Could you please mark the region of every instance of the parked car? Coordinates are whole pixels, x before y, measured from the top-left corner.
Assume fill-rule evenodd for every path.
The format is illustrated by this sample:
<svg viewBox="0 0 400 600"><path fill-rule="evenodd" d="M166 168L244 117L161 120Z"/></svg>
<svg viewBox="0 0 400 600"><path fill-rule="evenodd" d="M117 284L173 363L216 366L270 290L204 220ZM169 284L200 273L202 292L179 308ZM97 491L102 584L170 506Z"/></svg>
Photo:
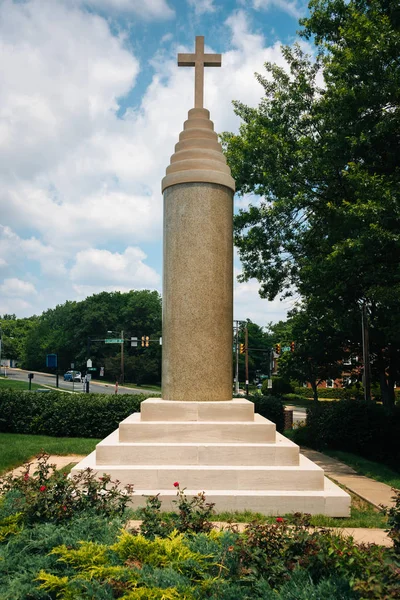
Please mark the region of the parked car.
<svg viewBox="0 0 400 600"><path fill-rule="evenodd" d="M80 371L74 371L70 370L65 373L63 377L64 377L64 381L76 381L81 382L82 377Z"/></svg>

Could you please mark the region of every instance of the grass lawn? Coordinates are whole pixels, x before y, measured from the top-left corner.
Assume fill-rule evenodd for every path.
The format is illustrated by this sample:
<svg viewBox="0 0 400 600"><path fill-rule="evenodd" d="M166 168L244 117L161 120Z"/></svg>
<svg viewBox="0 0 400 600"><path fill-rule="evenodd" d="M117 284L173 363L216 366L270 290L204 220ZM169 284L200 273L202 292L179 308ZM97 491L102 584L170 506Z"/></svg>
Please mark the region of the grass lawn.
<svg viewBox="0 0 400 600"><path fill-rule="evenodd" d="M335 450L324 450L324 453L348 465L356 470L360 474L375 480L386 484L397 489L400 489L400 473L383 464L372 461L351 453Z"/></svg>
<svg viewBox="0 0 400 600"><path fill-rule="evenodd" d="M92 452L99 440L83 438L58 438L46 436L0 433L0 473L3 473L28 461L43 450L51 454L63 455L74 454L79 454L86 455Z"/></svg>
<svg viewBox="0 0 400 600"><path fill-rule="evenodd" d="M22 381L16 380L0 377L0 390L4 389L21 390L28 390L29 388L28 381ZM43 388L45 386L32 383L31 389L34 390L39 388Z"/></svg>

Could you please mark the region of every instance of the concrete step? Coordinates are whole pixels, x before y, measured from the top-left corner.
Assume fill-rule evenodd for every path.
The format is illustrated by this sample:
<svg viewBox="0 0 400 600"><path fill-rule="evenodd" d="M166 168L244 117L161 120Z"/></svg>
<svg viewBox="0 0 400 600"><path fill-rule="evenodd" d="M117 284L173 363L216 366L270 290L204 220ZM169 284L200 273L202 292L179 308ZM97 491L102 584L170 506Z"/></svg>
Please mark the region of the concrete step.
<svg viewBox="0 0 400 600"><path fill-rule="evenodd" d="M114 479L119 480L123 485L132 484L139 489L153 489L155 494L162 489L172 488L175 481L179 482L182 487L199 491L204 489L211 490L256 490L260 491L269 490L282 491L293 490L322 491L324 486L324 477L323 470L301 454L298 466L247 466L193 465L189 466L180 464L176 465L123 465L97 464L94 452L79 463L79 469L90 467L101 473L106 472Z"/></svg>
<svg viewBox="0 0 400 600"><path fill-rule="evenodd" d="M205 492L207 502L215 503L215 512L230 511L230 512L247 510L269 515L281 515L296 512L301 512L313 514L324 514L329 516L344 517L350 516L350 508L349 495L324 476L322 489L318 490L304 490L294 489L292 485L287 490L277 489L210 489L205 485L185 489L185 493L188 498L195 496L201 491ZM179 481L181 489L186 486L179 479L179 471L178 466L174 471L175 478L171 479L164 488L144 487L135 486L130 503L133 508L144 506L146 502L146 497L158 494L162 503L162 509L166 511L178 510L174 502L177 498L177 491L173 486L174 481ZM71 474L78 473L83 469L90 467L96 471L99 477L105 472L109 473L113 479L117 478L124 484L129 482L120 480L124 469L112 466L96 465L95 458L95 452L93 452L72 469ZM129 467L125 467L125 474L129 472Z"/></svg>
<svg viewBox="0 0 400 600"><path fill-rule="evenodd" d="M204 402L172 401L151 398L146 400L141 403L141 421L229 421L233 422L250 421L254 421L254 403L244 399L233 399L229 401L214 402L216 401Z"/></svg>
<svg viewBox="0 0 400 600"><path fill-rule="evenodd" d="M275 424L257 414L254 415L254 421L172 421L142 421L140 413L134 413L119 424L119 442L162 442L166 443L181 442L191 442L206 443L211 442L234 443L259 443L274 442L276 429Z"/></svg>
<svg viewBox="0 0 400 600"><path fill-rule="evenodd" d="M243 444L233 443L196 443L124 442L119 442L119 432L116 430L96 446L96 465L149 465L153 464L164 465L239 465L286 466L299 464L299 447L279 433L276 434L276 443L265 443L261 444L247 443Z"/></svg>

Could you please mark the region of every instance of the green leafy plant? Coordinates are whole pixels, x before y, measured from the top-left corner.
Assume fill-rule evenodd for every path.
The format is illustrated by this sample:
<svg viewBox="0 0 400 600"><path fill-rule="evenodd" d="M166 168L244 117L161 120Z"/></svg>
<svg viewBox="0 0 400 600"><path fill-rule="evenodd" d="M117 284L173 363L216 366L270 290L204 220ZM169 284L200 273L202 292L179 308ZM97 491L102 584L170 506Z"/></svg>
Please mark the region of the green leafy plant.
<svg viewBox="0 0 400 600"><path fill-rule="evenodd" d="M138 512L142 521L140 529L141 533L148 539L153 539L157 536L165 537L171 535L173 530L185 533L206 533L212 530L213 526L211 520L213 514L214 503L207 503L204 492L200 492L195 496L188 498L185 493L185 488L180 490L179 481L173 484L177 491L177 500L173 501L177 508L177 512L166 515L161 513L161 502L158 495L146 498L146 506Z"/></svg>
<svg viewBox="0 0 400 600"><path fill-rule="evenodd" d="M43 452L37 458L38 462L36 470L31 474L31 464L26 464L22 473L18 475L10 474L0 479L0 493L12 496L12 510L21 514L24 521L30 524L37 522L60 522L70 519L74 515L90 510L105 516L113 516L122 514L126 508L133 486L127 486L122 490L118 481L112 482L110 476L106 474L97 479L94 471L87 469L71 477L67 474L56 470L56 466L48 463L49 455Z"/></svg>
<svg viewBox="0 0 400 600"><path fill-rule="evenodd" d="M388 533L389 537L393 540L393 544L394 552L398 555L400 555L400 490L393 489L394 494L393 498L394 502L394 506L390 507L391 508L382 507L382 512L388 516Z"/></svg>

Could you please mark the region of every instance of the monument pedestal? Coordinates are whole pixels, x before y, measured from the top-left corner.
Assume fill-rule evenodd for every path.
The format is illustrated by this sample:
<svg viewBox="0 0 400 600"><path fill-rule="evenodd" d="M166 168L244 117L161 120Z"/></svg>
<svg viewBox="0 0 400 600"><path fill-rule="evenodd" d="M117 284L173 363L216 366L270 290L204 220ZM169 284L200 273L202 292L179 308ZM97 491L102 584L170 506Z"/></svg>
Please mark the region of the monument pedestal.
<svg viewBox="0 0 400 600"><path fill-rule="evenodd" d="M73 468L72 473L91 467L100 475L106 473L123 484L134 484L131 506L136 507L145 505L145 496L160 494L163 510L173 510L176 491L172 484L177 481L189 497L204 490L208 502L214 502L216 512L249 510L269 515L279 515L294 512L346 517L350 515L350 496L324 476L323 470L299 453L299 447L276 431L275 424L254 412L254 404L248 400L237 399L221 402L192 402L149 399L141 403L141 413L134 413L120 423L119 428L97 445L96 450Z"/></svg>

